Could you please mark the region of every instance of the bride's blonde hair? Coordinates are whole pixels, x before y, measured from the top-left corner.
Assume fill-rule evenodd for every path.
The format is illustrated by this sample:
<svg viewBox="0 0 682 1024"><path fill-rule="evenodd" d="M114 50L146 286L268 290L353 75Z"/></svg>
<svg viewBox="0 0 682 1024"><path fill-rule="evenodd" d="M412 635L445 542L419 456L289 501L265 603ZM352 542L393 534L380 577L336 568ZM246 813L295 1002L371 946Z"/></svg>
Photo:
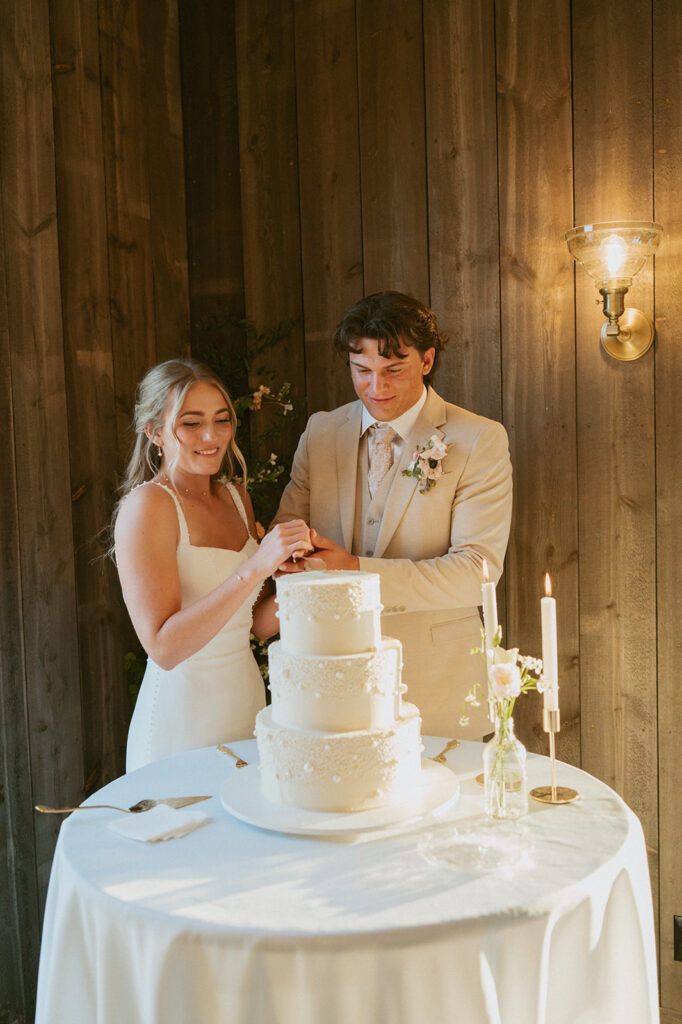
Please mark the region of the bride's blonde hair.
<svg viewBox="0 0 682 1024"><path fill-rule="evenodd" d="M155 477L160 470L161 462L158 446L151 438L162 428L167 415L169 419L171 433L178 441L175 424L188 392L196 383L203 382L214 386L224 398L232 427L232 436L219 470L214 476L232 479L238 466L242 473L245 486L247 478L247 469L244 457L236 443L237 420L233 405L223 383L215 373L203 364L190 358L169 360L151 368L138 385L132 427L135 437L132 451L119 492L120 497L115 508L111 526L112 530L122 503L133 488ZM171 482L178 454L167 467Z"/></svg>

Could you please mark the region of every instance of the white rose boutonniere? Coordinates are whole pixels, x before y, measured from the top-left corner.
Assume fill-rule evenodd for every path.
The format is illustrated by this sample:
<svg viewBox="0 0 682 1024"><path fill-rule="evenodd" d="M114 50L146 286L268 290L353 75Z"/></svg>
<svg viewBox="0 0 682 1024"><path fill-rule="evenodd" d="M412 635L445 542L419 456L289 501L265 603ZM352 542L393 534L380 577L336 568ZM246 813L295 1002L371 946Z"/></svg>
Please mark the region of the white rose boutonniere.
<svg viewBox="0 0 682 1024"><path fill-rule="evenodd" d="M415 477L419 482L418 488L420 492L425 493L434 486L442 474L442 460L447 453L447 445L435 435L432 436L425 445L417 445L408 468L402 472L403 476Z"/></svg>

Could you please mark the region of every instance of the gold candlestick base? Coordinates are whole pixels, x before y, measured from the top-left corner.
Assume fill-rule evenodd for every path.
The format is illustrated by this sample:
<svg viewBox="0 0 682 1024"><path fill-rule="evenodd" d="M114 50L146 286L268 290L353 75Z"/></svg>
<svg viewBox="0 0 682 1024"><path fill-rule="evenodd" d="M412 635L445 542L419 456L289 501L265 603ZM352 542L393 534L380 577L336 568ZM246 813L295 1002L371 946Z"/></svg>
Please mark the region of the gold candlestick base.
<svg viewBox="0 0 682 1024"><path fill-rule="evenodd" d="M557 787L555 777L555 765L556 761L555 748L555 735L560 729L560 714L558 708L553 710L543 709L543 730L549 734L551 777L551 786L534 787L528 794L536 801L551 805L563 805L574 801L579 798L579 793L570 787Z"/></svg>
<svg viewBox="0 0 682 1024"><path fill-rule="evenodd" d="M558 787L545 786L541 787L536 787L529 791L529 795L538 802L549 804L566 804L575 801L579 796L578 792L568 787Z"/></svg>

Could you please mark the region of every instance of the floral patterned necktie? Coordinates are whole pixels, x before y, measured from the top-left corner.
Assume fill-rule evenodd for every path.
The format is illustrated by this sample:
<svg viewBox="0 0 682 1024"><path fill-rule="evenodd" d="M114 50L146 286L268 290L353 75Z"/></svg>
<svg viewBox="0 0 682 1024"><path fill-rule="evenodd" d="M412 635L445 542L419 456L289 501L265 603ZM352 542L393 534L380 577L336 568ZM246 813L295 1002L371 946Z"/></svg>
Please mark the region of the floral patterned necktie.
<svg viewBox="0 0 682 1024"><path fill-rule="evenodd" d="M393 462L393 441L398 436L389 423L373 424L374 442L370 459L368 479L370 494L373 498Z"/></svg>

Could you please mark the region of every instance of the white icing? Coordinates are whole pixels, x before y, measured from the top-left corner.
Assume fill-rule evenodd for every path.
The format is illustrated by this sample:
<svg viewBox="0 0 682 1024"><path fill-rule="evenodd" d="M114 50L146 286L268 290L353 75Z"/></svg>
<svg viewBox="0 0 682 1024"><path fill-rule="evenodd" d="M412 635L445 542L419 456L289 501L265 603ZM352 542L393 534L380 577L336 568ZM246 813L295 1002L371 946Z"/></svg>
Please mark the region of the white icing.
<svg viewBox="0 0 682 1024"><path fill-rule="evenodd" d="M414 705L404 704L402 717L389 729L340 733L336 735L282 727L273 722L270 706L259 712L256 723L261 771L261 783L265 797L270 800L310 810L333 812L353 812L402 801L414 786L420 771L420 717Z"/></svg>
<svg viewBox="0 0 682 1024"><path fill-rule="evenodd" d="M330 812L354 812L404 800L418 780L421 769L420 717L415 706L402 702L402 649L399 641L379 635L381 610L378 574L355 572L312 572L280 577L277 582L281 629L280 640L269 647L271 705L257 715L256 726L263 793L268 799L306 809Z"/></svg>
<svg viewBox="0 0 682 1024"><path fill-rule="evenodd" d="M280 624L280 641L284 650L299 654L324 654L335 655L359 653L378 648L381 642L379 575L352 571L315 571L282 576L276 582Z"/></svg>
<svg viewBox="0 0 682 1024"><path fill-rule="evenodd" d="M378 650L354 655L329 656L292 654L284 650L278 640L269 647L269 671L274 721L281 725L316 730L338 732L369 728L390 726L396 718L396 695L400 696L402 649L399 641L384 637ZM316 699L311 701L312 693Z"/></svg>

